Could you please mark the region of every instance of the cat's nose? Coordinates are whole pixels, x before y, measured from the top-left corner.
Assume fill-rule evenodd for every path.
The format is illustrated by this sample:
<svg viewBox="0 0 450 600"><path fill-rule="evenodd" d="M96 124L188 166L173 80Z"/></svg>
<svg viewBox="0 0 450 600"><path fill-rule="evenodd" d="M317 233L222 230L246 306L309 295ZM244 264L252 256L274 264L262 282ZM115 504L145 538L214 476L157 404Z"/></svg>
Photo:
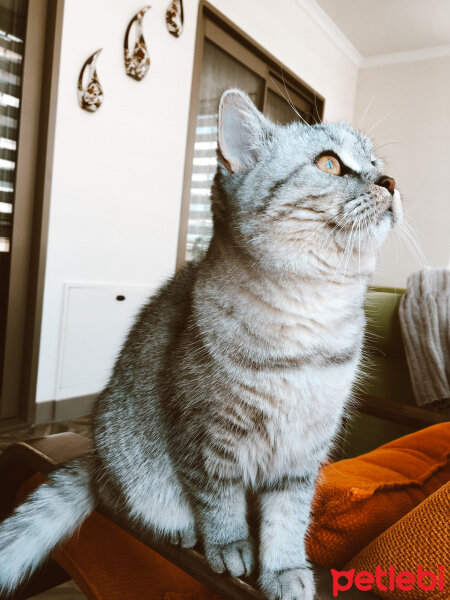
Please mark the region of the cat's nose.
<svg viewBox="0 0 450 600"><path fill-rule="evenodd" d="M383 175L376 182L375 181L376 185L386 188L393 196L395 189L395 180L389 176Z"/></svg>

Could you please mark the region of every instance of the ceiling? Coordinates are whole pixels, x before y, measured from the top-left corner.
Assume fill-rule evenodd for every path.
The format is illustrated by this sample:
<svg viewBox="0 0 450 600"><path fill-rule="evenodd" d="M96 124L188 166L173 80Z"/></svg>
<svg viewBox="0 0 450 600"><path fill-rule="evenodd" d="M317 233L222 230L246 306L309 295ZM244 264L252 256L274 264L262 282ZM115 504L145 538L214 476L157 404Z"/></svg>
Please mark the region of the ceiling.
<svg viewBox="0 0 450 600"><path fill-rule="evenodd" d="M359 52L364 57L450 45L450 0L315 0L320 7L337 26Z"/></svg>

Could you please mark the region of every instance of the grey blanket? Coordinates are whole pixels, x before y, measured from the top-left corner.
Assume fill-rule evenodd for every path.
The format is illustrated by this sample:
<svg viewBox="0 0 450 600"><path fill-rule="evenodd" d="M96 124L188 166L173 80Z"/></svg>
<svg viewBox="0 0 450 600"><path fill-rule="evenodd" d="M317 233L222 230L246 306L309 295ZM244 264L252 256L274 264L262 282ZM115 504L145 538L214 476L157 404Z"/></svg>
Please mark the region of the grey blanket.
<svg viewBox="0 0 450 600"><path fill-rule="evenodd" d="M402 332L416 404L420 406L433 404L433 408L447 412L450 407L450 269L438 269L426 267L420 271L412 274L408 279L406 292L402 298L399 312Z"/></svg>

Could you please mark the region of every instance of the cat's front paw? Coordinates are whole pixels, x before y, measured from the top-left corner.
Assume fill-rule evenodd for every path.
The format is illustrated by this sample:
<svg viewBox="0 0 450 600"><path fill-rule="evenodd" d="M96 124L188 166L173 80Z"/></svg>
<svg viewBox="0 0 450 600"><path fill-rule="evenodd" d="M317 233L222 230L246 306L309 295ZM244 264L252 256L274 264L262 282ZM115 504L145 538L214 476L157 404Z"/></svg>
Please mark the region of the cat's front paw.
<svg viewBox="0 0 450 600"><path fill-rule="evenodd" d="M196 533L194 527L170 533L168 537L170 543L174 544L182 548L193 548L197 542L197 538Z"/></svg>
<svg viewBox="0 0 450 600"><path fill-rule="evenodd" d="M296 568L276 571L264 572L261 575L259 581L261 589L268 600L313 600L315 593L315 587L313 574L310 568L306 567L304 568Z"/></svg>
<svg viewBox="0 0 450 600"><path fill-rule="evenodd" d="M223 545L210 544L205 546L205 554L211 569L217 573L228 573L234 577L248 576L252 571L254 564L254 551L252 542L248 539L239 540Z"/></svg>

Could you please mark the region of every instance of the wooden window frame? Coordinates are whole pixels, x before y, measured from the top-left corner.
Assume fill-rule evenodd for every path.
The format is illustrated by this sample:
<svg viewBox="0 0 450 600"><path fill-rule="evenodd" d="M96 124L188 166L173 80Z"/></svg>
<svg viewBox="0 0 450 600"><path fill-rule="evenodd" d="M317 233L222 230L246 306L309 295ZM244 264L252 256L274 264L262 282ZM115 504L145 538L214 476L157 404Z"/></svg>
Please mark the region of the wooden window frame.
<svg viewBox="0 0 450 600"><path fill-rule="evenodd" d="M41 319L43 298L52 164L53 157L57 94L64 6L64 0L30 0L28 6L26 34L24 52L22 95L16 168L16 179L11 241L11 259L4 360L1 399L0 431L34 422ZM4 417L5 409L14 415Z"/></svg>
<svg viewBox="0 0 450 600"><path fill-rule="evenodd" d="M205 0L201 0L199 4L194 60L185 161L177 256L177 269L183 266L185 262L190 200L191 181L193 166L195 133L199 102L200 83L202 67L203 51L205 39L211 41L262 78L265 82L264 94L262 106L264 112L266 104L267 94L269 89L281 96L280 91L272 79L282 79L284 86L309 102L314 102L317 114L317 121L321 121L323 117L325 99L304 82L289 69L209 3Z"/></svg>

